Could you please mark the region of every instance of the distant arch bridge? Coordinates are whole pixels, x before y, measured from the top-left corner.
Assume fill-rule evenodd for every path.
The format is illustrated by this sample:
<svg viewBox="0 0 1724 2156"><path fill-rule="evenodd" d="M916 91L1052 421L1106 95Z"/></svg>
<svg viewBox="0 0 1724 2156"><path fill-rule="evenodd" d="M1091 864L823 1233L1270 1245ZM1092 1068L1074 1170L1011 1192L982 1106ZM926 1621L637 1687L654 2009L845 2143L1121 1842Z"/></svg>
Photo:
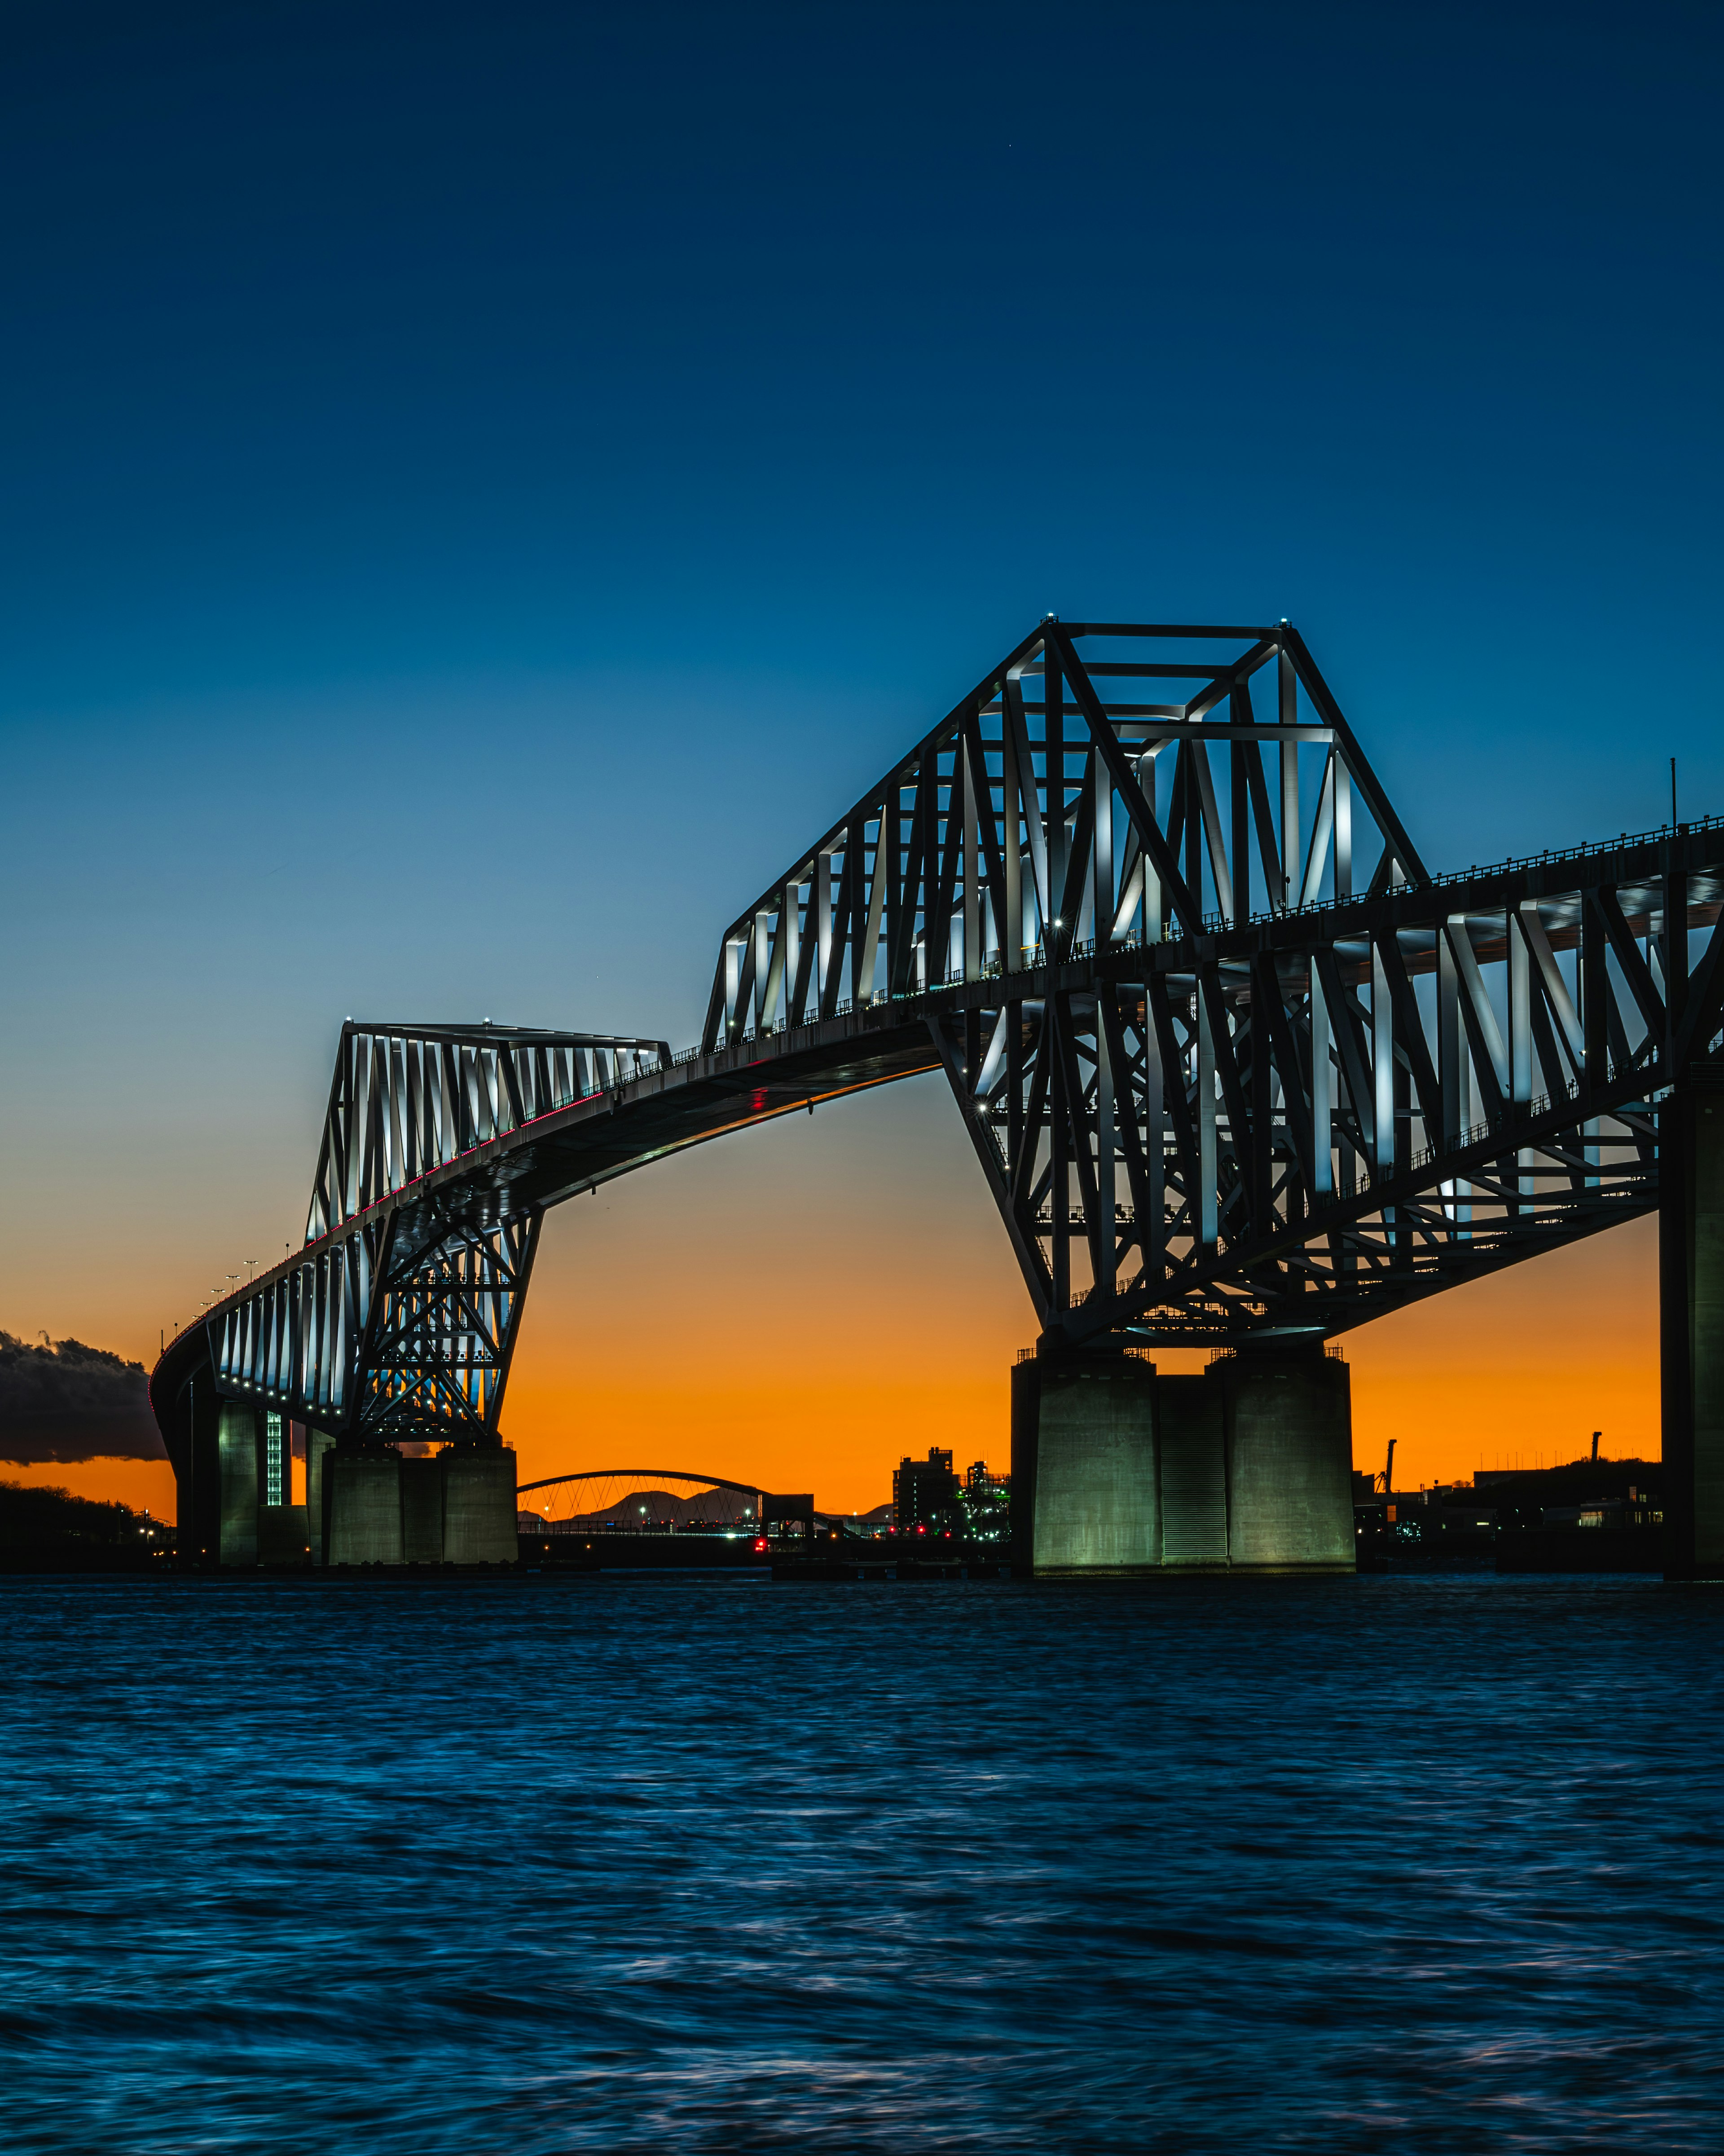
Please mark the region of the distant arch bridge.
<svg viewBox="0 0 1724 2156"><path fill-rule="evenodd" d="M698 1503L703 1496L724 1495L748 1500L745 1517L758 1521L764 1501L772 1494L762 1482L656 1467L624 1467L572 1471L517 1486L518 1503L537 1493L556 1489L566 1491L576 1501L571 1514L546 1516L553 1526L560 1516L588 1520L611 1513L644 1494L672 1496L681 1509L680 1518L690 1522L703 1519ZM687 1496L659 1488L662 1484L688 1485ZM588 1504L579 1502L588 1496L598 1501ZM721 1514L721 1505L710 1509ZM729 1524L727 1516L717 1523Z"/></svg>

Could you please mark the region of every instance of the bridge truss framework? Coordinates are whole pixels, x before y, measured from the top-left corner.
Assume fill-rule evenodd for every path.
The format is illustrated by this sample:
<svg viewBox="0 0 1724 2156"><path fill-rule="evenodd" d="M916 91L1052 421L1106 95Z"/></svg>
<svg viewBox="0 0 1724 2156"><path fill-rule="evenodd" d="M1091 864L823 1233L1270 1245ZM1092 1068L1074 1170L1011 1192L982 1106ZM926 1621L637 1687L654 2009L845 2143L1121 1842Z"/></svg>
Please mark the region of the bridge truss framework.
<svg viewBox="0 0 1724 2156"><path fill-rule="evenodd" d="M1309 652L1292 627L1188 627L1044 622L724 932L700 1045L505 1027L344 1026L303 1247L170 1346L151 1386L169 1444L191 1441L187 1384L272 1405L350 1443L428 1437L493 1445L543 1212L552 1204L723 1132L920 1071L944 1070L1018 1260L1044 1339L1180 1343L1331 1336L1412 1300L1649 1210L1659 1202L1660 1104L1719 1033L1724 831L1717 819L1449 876L1428 870Z"/></svg>

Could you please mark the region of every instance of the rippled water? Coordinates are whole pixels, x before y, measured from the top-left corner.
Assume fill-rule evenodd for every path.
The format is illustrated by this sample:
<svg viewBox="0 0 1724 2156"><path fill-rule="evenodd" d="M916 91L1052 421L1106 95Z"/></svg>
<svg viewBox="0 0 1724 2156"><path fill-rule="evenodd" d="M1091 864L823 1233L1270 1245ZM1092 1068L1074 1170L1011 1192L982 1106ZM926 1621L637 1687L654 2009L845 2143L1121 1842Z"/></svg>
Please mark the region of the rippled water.
<svg viewBox="0 0 1724 2156"><path fill-rule="evenodd" d="M0 2145L8 2151L1071 2150L1716 2149L1721 2132L1721 1599L1645 1581L1434 1578L1129 1586L777 1586L757 1578L608 1576L436 1584L0 1580Z"/></svg>

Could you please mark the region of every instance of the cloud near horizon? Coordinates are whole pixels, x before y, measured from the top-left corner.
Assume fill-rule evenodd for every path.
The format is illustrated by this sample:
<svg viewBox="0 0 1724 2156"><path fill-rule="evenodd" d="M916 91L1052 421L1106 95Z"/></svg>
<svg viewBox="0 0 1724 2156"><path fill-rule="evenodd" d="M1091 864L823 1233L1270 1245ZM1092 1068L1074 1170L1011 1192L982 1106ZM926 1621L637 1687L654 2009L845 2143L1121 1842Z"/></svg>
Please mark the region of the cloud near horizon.
<svg viewBox="0 0 1724 2156"><path fill-rule="evenodd" d="M167 1454L149 1405L144 1367L69 1338L37 1347L0 1330L0 1462L19 1465L80 1462L99 1459L165 1460Z"/></svg>

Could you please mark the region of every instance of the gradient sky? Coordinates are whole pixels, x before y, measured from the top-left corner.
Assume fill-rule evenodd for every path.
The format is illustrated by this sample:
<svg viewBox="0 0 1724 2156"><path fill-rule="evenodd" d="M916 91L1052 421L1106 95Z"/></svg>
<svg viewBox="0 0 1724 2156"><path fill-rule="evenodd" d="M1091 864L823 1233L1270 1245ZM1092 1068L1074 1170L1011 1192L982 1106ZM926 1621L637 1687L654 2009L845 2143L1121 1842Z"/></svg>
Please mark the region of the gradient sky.
<svg viewBox="0 0 1724 2156"><path fill-rule="evenodd" d="M1661 822L1675 753L1685 814L1724 808L1718 680L1722 18L1715 7L533 7L14 4L0 28L5 335L0 337L0 877L8 966L0 1052L0 1326L75 1336L142 1358L223 1275L298 1240L341 1019L495 1019L695 1038L723 923L1039 616L1296 620L1431 862L1449 867ZM664 1164L551 1219L504 1418L529 1473L637 1456L813 1487L826 1504L878 1502L898 1454L940 1442L1004 1465L1008 1363L1033 1319L950 1101L926 1079ZM1634 1228L1352 1334L1358 1457L1414 1483L1503 1456L1655 1445L1655 1240ZM37 1476L163 1504L166 1469L95 1467Z"/></svg>

